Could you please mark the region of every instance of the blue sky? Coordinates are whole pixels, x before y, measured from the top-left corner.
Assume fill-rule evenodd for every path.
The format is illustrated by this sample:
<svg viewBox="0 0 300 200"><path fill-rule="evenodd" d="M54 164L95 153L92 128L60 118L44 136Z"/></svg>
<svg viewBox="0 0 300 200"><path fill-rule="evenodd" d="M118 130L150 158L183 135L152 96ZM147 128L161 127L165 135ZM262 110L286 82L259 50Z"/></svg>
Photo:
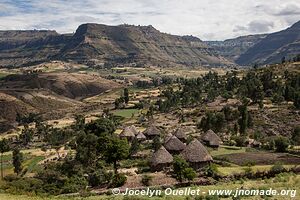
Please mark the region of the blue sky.
<svg viewBox="0 0 300 200"><path fill-rule="evenodd" d="M152 25L159 30L163 32L180 35L194 35L203 40L222 40L242 35L272 32L281 30L300 20L300 0L294 0L205 0L84 0L0 0L0 30L15 29L47 29L56 30L61 33L73 33L80 24L89 22L116 25L124 23L138 25Z"/></svg>

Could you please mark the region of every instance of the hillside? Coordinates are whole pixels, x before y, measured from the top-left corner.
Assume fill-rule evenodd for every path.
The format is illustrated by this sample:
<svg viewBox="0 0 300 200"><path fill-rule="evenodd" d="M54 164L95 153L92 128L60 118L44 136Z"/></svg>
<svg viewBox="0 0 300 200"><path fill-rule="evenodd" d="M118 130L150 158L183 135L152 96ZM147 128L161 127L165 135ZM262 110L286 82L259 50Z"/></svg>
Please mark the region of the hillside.
<svg viewBox="0 0 300 200"><path fill-rule="evenodd" d="M262 64L267 64L276 62L280 62L282 57L290 58L300 53L300 48L299 44L300 40L300 21L285 30L270 34L252 47L248 51L243 54L236 60L237 64L242 65L249 65L257 63Z"/></svg>
<svg viewBox="0 0 300 200"><path fill-rule="evenodd" d="M33 64L43 62L49 60L53 56L60 52L59 51L65 44L70 36L68 35L60 35L54 31L37 31L0 31L0 66L9 67L17 67L25 65L27 66Z"/></svg>
<svg viewBox="0 0 300 200"><path fill-rule="evenodd" d="M62 36L54 31L2 31L0 34L0 66L9 67L15 67L26 66L46 61L56 60L71 61L96 66L107 66L126 65L149 66L153 65L160 66L167 66L182 65L189 66L210 65L214 66L225 65L232 65L233 63L218 55L213 49L209 47L198 38L191 36L178 36L162 33L151 26L134 26L128 25L110 26L98 24L84 24L79 26L74 35L63 34Z"/></svg>
<svg viewBox="0 0 300 200"><path fill-rule="evenodd" d="M110 89L120 87L120 85L112 81L104 79L99 76L87 75L88 74L70 73L63 72L61 73L44 73L38 74L16 75L10 75L4 78L0 82L0 90L7 91L25 91L29 90L44 91L50 91L55 93L72 99L85 97L98 94Z"/></svg>
<svg viewBox="0 0 300 200"><path fill-rule="evenodd" d="M211 47L215 49L218 54L224 57L233 62L237 59L238 59L240 55L244 54L247 50L259 42L267 36L266 34L257 34L259 35L255 35L241 36L236 38L224 40L225 41L205 41L206 44Z"/></svg>

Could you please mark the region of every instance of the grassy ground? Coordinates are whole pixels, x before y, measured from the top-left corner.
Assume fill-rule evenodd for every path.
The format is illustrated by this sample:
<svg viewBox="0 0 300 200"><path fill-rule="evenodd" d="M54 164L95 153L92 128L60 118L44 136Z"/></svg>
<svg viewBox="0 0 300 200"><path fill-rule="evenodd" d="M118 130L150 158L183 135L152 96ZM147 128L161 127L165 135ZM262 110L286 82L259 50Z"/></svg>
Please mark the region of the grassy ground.
<svg viewBox="0 0 300 200"><path fill-rule="evenodd" d="M238 153L242 153L246 152L246 148L244 147L237 147L225 146L221 145L218 149L210 151L210 153L212 156L216 156L230 154Z"/></svg>
<svg viewBox="0 0 300 200"><path fill-rule="evenodd" d="M115 115L120 116L126 118L131 118L133 114L134 115L135 115L140 111L137 109L123 109L119 110L116 110L112 113Z"/></svg>

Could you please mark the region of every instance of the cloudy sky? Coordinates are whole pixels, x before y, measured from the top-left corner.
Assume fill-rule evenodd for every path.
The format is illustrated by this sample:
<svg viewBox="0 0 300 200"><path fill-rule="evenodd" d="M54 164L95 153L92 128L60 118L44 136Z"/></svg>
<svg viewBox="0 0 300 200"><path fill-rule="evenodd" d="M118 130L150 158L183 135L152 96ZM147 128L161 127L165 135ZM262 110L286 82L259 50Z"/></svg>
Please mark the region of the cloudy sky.
<svg viewBox="0 0 300 200"><path fill-rule="evenodd" d="M138 25L152 25L159 30L163 32L180 35L194 35L203 40L222 40L242 35L272 32L281 30L300 20L300 0L196 0L0 0L0 30L15 29L54 29L61 33L74 32L79 24L90 22L116 25L124 23Z"/></svg>

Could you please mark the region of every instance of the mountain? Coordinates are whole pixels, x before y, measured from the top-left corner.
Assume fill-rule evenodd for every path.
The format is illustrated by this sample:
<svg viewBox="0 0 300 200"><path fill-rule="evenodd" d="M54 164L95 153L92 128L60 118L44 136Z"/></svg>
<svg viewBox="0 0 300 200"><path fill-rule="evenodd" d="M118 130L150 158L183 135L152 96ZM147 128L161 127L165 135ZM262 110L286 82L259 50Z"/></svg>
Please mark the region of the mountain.
<svg viewBox="0 0 300 200"><path fill-rule="evenodd" d="M82 63L89 61L93 62L95 64L106 64L110 65L127 64L134 64L140 66L151 65L170 66L178 64L181 65L193 65L191 66L207 64L210 65L231 64L227 60L219 56L210 48L205 45L200 39L190 36L178 36L162 33L151 26L135 26L129 25L111 26L96 24L84 24L79 27L69 43L60 51L60 59L75 60Z"/></svg>
<svg viewBox="0 0 300 200"><path fill-rule="evenodd" d="M215 49L218 54L226 58L231 61L235 61L240 55L244 53L250 48L267 36L266 34L257 34L259 35L255 35L241 36L233 39L229 39L222 41L207 41L203 42L205 43L209 46Z"/></svg>
<svg viewBox="0 0 300 200"><path fill-rule="evenodd" d="M51 57L56 55L69 39L71 35L61 35L54 31L43 31L34 30L30 31L0 31L0 66L9 67L17 67L25 65L29 65L46 61L50 59Z"/></svg>
<svg viewBox="0 0 300 200"><path fill-rule="evenodd" d="M236 63L240 65L252 65L256 63L261 64L266 64L273 63L281 61L282 57L290 58L300 53L300 21L290 27L284 30L274 33L268 35L263 39L249 49L236 60Z"/></svg>
<svg viewBox="0 0 300 200"><path fill-rule="evenodd" d="M54 31L0 31L0 66L9 67L18 67L46 61L57 60L69 61L100 66L106 65L107 66L125 65L144 66L154 65L161 66L167 66L182 65L189 66L210 65L214 66L225 65L232 65L233 63L219 55L210 47L197 38L192 36L179 36L162 33L151 26L137 26L127 25L111 26L89 23L80 25L74 35L66 34L59 34Z"/></svg>

